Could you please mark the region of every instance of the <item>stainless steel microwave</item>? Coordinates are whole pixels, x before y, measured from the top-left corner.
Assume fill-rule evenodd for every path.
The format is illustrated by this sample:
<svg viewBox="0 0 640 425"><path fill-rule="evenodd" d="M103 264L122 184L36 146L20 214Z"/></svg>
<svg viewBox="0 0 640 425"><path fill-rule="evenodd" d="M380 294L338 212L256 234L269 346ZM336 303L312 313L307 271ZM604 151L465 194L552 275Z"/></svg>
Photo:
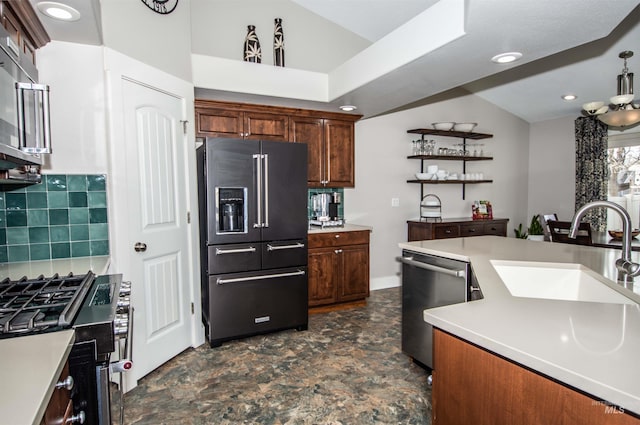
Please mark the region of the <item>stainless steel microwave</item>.
<svg viewBox="0 0 640 425"><path fill-rule="evenodd" d="M44 162L43 154L51 154L49 103L49 86L37 84L37 69L27 58L23 58L19 47L0 25L0 94L0 162L0 170L19 169L28 173L39 172L39 168Z"/></svg>

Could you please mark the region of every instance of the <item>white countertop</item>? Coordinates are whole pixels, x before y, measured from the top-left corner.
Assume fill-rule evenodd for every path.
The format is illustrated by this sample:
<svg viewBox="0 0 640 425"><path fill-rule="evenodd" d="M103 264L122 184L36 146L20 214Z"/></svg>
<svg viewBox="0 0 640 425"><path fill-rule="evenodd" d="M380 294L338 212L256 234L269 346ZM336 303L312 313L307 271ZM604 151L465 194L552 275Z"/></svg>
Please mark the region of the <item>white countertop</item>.
<svg viewBox="0 0 640 425"><path fill-rule="evenodd" d="M315 226L311 226L308 232L309 234L318 233L342 232L355 231L373 231L372 227L364 225L360 225L348 223L345 223L345 225L341 227L327 227L323 228Z"/></svg>
<svg viewBox="0 0 640 425"><path fill-rule="evenodd" d="M5 424L38 425L40 422L72 346L74 339L74 330L69 330L0 340L0 393L0 422Z"/></svg>
<svg viewBox="0 0 640 425"><path fill-rule="evenodd" d="M110 262L110 256L94 256L92 257L82 257L25 262L5 263L0 263L0 278L20 279L25 276L28 278L35 278L42 274L46 277L51 276L56 273L62 275L71 272L76 275L85 274L90 270L98 275L106 273Z"/></svg>
<svg viewBox="0 0 640 425"><path fill-rule="evenodd" d="M489 260L532 261L581 264L611 280L610 285L636 299L640 294L640 282L628 290L616 284L615 260L621 255L619 250L491 236L474 237L400 243L401 248L470 262L484 296L482 300L425 310L424 317L426 322L559 381L590 394L599 401L612 403L640 415L640 306L636 304L615 304L513 297ZM633 252L634 261L640 260L639 253Z"/></svg>

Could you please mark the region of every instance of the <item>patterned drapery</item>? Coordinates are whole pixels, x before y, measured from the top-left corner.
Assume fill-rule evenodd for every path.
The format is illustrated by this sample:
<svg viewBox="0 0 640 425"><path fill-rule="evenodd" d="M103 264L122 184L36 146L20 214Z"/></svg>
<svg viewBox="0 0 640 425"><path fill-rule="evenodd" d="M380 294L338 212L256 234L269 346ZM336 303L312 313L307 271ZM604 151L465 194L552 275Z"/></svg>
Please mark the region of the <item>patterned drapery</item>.
<svg viewBox="0 0 640 425"><path fill-rule="evenodd" d="M598 200L607 200L607 190L609 173L607 156L608 140L608 126L593 116L588 117L580 117L575 120L576 163L575 170L575 206L576 210L587 203ZM586 219L595 231L606 231L607 215L606 208L596 208L587 212Z"/></svg>

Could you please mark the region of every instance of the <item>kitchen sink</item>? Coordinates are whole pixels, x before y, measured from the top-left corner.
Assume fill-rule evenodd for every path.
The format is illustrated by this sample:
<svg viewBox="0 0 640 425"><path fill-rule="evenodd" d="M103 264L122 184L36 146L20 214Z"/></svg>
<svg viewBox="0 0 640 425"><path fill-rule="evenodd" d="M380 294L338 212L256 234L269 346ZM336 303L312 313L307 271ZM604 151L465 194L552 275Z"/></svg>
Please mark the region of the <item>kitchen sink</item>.
<svg viewBox="0 0 640 425"><path fill-rule="evenodd" d="M621 304L638 304L633 300L627 297L609 285L614 285L607 283L603 277L579 264L491 260L492 265L511 294L518 297L590 302Z"/></svg>

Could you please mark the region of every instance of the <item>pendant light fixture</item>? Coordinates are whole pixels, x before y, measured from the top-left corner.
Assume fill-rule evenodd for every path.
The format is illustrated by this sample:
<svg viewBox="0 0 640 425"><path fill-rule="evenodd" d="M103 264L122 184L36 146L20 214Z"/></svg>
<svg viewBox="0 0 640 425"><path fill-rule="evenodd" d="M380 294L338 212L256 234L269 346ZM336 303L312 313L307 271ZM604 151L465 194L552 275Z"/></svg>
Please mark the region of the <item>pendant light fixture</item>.
<svg viewBox="0 0 640 425"><path fill-rule="evenodd" d="M607 106L604 102L591 102L583 104L583 108L586 114L596 116L599 120L612 127L618 127L623 128L640 123L640 105L632 103L634 99L633 88L633 73L628 72L627 63L627 59L633 56L633 51L624 51L619 54L620 58L624 60L624 67L621 74L617 76L617 95L610 98L611 105Z"/></svg>

